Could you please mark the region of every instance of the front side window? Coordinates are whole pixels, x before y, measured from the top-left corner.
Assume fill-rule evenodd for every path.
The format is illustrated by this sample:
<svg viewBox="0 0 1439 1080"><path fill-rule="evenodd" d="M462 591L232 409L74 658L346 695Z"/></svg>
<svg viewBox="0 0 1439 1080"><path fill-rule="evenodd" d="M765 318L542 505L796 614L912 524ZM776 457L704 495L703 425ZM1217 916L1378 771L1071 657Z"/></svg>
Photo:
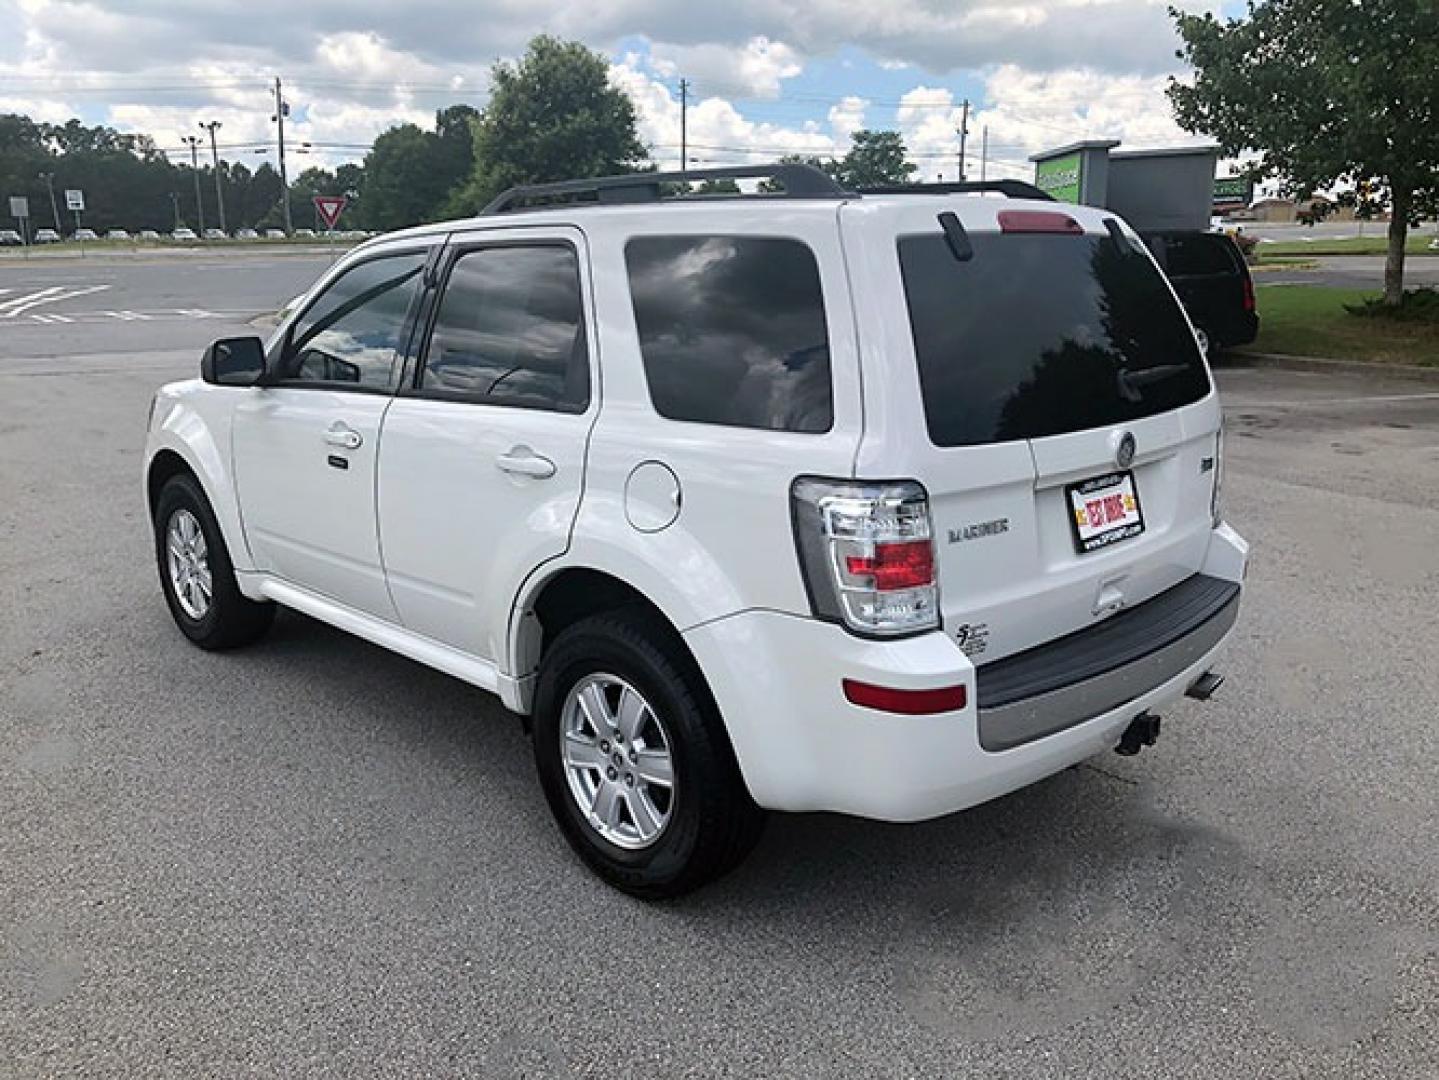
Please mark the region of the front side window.
<svg viewBox="0 0 1439 1080"><path fill-rule="evenodd" d="M570 245L546 245L483 248L464 253L455 261L447 280L428 347L419 389L440 396L455 396L487 403L582 413L589 401L589 370L583 322L578 259Z"/></svg>
<svg viewBox="0 0 1439 1080"><path fill-rule="evenodd" d="M815 257L807 245L794 239L732 236L658 236L633 238L626 247L628 276L648 389L656 411L666 418L749 428L816 433L830 430L833 415L829 349L821 283Z"/></svg>
<svg viewBox="0 0 1439 1080"><path fill-rule="evenodd" d="M426 253L410 253L371 260L356 266L334 281L293 326L280 377L287 383L339 384L367 389L392 390L397 382L409 311L419 288Z"/></svg>

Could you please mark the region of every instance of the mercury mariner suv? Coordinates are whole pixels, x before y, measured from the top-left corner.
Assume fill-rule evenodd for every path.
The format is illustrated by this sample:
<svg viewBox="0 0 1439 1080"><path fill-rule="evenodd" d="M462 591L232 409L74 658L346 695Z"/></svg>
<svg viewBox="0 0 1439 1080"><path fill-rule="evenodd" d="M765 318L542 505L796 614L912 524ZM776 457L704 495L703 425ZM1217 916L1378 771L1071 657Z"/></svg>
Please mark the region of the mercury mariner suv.
<svg viewBox="0 0 1439 1080"><path fill-rule="evenodd" d="M1012 791L1109 748L1132 754L1158 735L1158 711L1185 695L1206 699L1221 680L1212 667L1237 615L1248 546L1221 518L1221 408L1192 326L1142 240L1111 212L1050 202L1037 188L1009 182L852 193L803 165L707 170L708 178L765 178L782 192L721 197L676 195L702 174L646 174L512 189L474 218L387 235L350 251L286 314L272 337L219 340L204 355L199 379L164 386L152 405L143 476L163 592L179 629L202 649L236 647L261 637L279 606L290 607L494 693L527 723L543 792L569 844L608 882L643 897L677 895L727 870L753 846L765 811L830 811L901 823L949 814Z"/></svg>

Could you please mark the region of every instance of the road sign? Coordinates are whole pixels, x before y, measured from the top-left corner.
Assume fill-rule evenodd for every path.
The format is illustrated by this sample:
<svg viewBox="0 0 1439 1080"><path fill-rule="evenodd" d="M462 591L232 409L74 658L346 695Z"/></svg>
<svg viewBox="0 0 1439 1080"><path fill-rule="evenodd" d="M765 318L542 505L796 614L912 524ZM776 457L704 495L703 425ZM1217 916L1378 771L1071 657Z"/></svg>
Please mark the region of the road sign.
<svg viewBox="0 0 1439 1080"><path fill-rule="evenodd" d="M85 205L84 194L82 190L74 189L66 189L65 194L66 209L71 211L80 212L85 211Z"/></svg>
<svg viewBox="0 0 1439 1080"><path fill-rule="evenodd" d="M24 197L12 197L9 198L10 216L19 219L29 218L29 209L28 198Z"/></svg>
<svg viewBox="0 0 1439 1080"><path fill-rule="evenodd" d="M332 231L337 223L341 214L347 205L348 199L342 195L318 195L313 197L313 202L317 213L327 230Z"/></svg>

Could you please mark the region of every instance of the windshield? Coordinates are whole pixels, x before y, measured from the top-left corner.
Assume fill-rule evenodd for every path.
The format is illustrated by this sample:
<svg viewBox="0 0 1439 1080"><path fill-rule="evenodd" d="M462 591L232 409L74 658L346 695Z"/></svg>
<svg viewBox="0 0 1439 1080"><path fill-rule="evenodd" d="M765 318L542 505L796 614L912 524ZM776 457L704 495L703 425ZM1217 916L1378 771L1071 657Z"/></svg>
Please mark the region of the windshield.
<svg viewBox="0 0 1439 1080"><path fill-rule="evenodd" d="M971 233L974 256L963 263L954 257L939 230L932 234L900 238L899 253L930 437L937 446L949 447L1042 437L1130 421L1196 402L1209 393L1210 381L1187 321L1149 257L1107 235Z"/></svg>

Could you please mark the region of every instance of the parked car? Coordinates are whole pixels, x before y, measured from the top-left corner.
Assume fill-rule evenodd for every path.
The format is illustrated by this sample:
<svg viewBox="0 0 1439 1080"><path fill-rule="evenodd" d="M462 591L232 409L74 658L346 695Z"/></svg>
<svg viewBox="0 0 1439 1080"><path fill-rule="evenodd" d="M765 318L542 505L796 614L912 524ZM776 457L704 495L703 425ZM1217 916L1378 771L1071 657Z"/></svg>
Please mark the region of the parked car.
<svg viewBox="0 0 1439 1080"><path fill-rule="evenodd" d="M131 237L128 231L124 229L111 229L106 232L105 237L106 241L129 241Z"/></svg>
<svg viewBox="0 0 1439 1080"><path fill-rule="evenodd" d="M72 239L76 241L87 242L91 242L98 241L99 237L92 229L86 228L78 228L72 235Z"/></svg>
<svg viewBox="0 0 1439 1080"><path fill-rule="evenodd" d="M230 239L226 232L217 228L211 228L204 229L203 238L208 241L213 240L226 240Z"/></svg>
<svg viewBox="0 0 1439 1080"><path fill-rule="evenodd" d="M138 234L139 240L152 241L157 241L161 239L160 235L156 230L150 229L142 229Z"/></svg>
<svg viewBox="0 0 1439 1080"><path fill-rule="evenodd" d="M244 240L254 240L259 238L259 234L256 230L249 228L241 228L234 233L235 239Z"/></svg>
<svg viewBox="0 0 1439 1080"><path fill-rule="evenodd" d="M316 234L314 230L306 228L299 228L294 230L294 237L311 239L316 238Z"/></svg>
<svg viewBox="0 0 1439 1080"><path fill-rule="evenodd" d="M21 233L15 230L0 230L0 246L23 246L24 239Z"/></svg>
<svg viewBox="0 0 1439 1080"><path fill-rule="evenodd" d="M195 380L162 387L151 407L144 471L162 591L181 633L206 650L256 641L283 604L491 691L528 722L542 789L568 843L609 883L644 897L676 895L726 871L756 840L764 811L830 811L902 823L952 813L1028 784L1106 749L1135 754L1159 735L1158 712L1186 695L1207 699L1221 680L1213 668L1237 616L1248 546L1222 519L1220 403L1189 323L1137 235L1104 210L1056 204L1025 184L982 185L1005 199L945 191L855 195L805 165L713 171L715 178L768 176L798 197L661 200L662 173L512 190L477 219L415 229L349 250L282 320L268 348L254 336L212 344Z"/></svg>
<svg viewBox="0 0 1439 1080"><path fill-rule="evenodd" d="M1202 349L1210 356L1224 349L1251 343L1257 338L1259 323L1253 281L1245 259L1233 239L1221 232L1149 232L1144 238L1178 295L1193 324Z"/></svg>
<svg viewBox="0 0 1439 1080"><path fill-rule="evenodd" d="M58 243L62 239L56 230L48 228L41 228L36 231L33 238L34 243L41 244Z"/></svg>
<svg viewBox="0 0 1439 1080"><path fill-rule="evenodd" d="M195 232L187 227L179 227L174 230L171 235L171 239L175 241L187 242L197 240L198 238Z"/></svg>
<svg viewBox="0 0 1439 1080"><path fill-rule="evenodd" d="M271 228L264 231L264 238L271 240L281 240L286 239L286 234L283 229Z"/></svg>

